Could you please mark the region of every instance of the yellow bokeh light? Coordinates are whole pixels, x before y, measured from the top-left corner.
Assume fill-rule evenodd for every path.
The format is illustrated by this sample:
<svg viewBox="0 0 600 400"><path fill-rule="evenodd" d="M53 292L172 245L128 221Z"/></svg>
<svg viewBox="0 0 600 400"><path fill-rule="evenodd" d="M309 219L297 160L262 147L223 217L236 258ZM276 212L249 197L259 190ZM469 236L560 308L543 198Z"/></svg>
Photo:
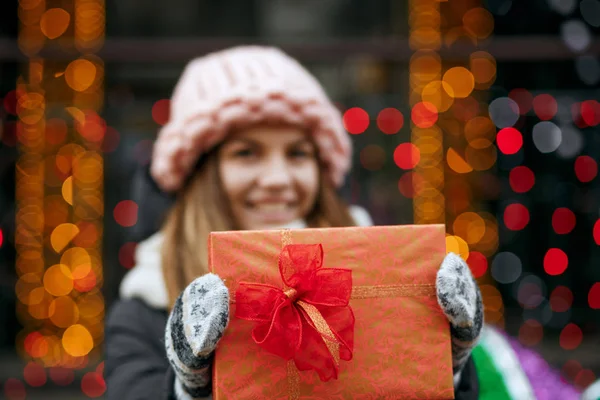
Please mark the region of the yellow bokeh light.
<svg viewBox="0 0 600 400"><path fill-rule="evenodd" d="M103 317L104 309L104 299L100 292L96 289L94 289L86 294L78 298L77 303L79 310L81 318L92 321L97 320Z"/></svg>
<svg viewBox="0 0 600 400"><path fill-rule="evenodd" d="M440 56L436 53L425 51L421 51L414 54L411 58L410 63L411 87L421 87L433 80L439 79L441 75L441 68L442 68Z"/></svg>
<svg viewBox="0 0 600 400"><path fill-rule="evenodd" d="M75 225L71 223L65 223L56 227L52 233L50 239L51 245L55 252L60 253L79 233L79 228Z"/></svg>
<svg viewBox="0 0 600 400"><path fill-rule="evenodd" d="M30 303L31 299L30 295L33 290L42 286L41 280L38 274L31 273L27 273L20 277L15 286L15 292L19 301L26 305Z"/></svg>
<svg viewBox="0 0 600 400"><path fill-rule="evenodd" d="M17 114L22 122L26 124L33 125L39 122L43 118L46 106L44 97L41 93L29 92L28 93L24 93L17 98Z"/></svg>
<svg viewBox="0 0 600 400"><path fill-rule="evenodd" d="M479 171L483 171L488 170L493 167L497 160L497 154L496 147L490 144L484 145L485 143L486 139L481 139L479 143L481 148L475 148L471 146L467 146L465 153L466 160L475 170ZM482 141L484 144L481 144Z"/></svg>
<svg viewBox="0 0 600 400"><path fill-rule="evenodd" d="M472 93L475 83L473 75L469 70L463 67L452 67L443 75L443 82L448 85L452 88L453 93L448 93L448 95L458 98L466 98ZM446 85L442 86L446 89Z"/></svg>
<svg viewBox="0 0 600 400"><path fill-rule="evenodd" d="M70 176L63 182L62 189L62 195L65 201L71 205L73 205L73 191L72 176Z"/></svg>
<svg viewBox="0 0 600 400"><path fill-rule="evenodd" d="M18 273L20 275L31 273L41 277L44 270L44 260L42 256L42 252L38 250L27 250L18 254L15 265ZM40 281L39 277L37 281Z"/></svg>
<svg viewBox="0 0 600 400"><path fill-rule="evenodd" d="M428 83L422 90L421 95L423 101L433 104L439 112L445 112L451 107L454 101L454 93L452 88L447 83L437 80Z"/></svg>
<svg viewBox="0 0 600 400"><path fill-rule="evenodd" d="M485 9L480 7L478 7L467 11L463 16L463 25L465 29L469 34L478 39L485 39L493 32L494 26L494 19L491 13Z"/></svg>
<svg viewBox="0 0 600 400"><path fill-rule="evenodd" d="M78 124L84 125L86 119L85 114L83 111L76 107L65 107L66 111L75 119Z"/></svg>
<svg viewBox="0 0 600 400"><path fill-rule="evenodd" d="M92 336L84 326L79 324L75 324L67 328L64 333L62 339L62 343L63 347L68 354L74 357L81 357L87 355L92 349L94 344Z"/></svg>
<svg viewBox="0 0 600 400"><path fill-rule="evenodd" d="M45 34L44 35L50 39L55 39L62 35L67 29L69 25L70 21L70 14L63 9L59 8L51 8L46 11L42 16L40 22L41 31Z"/></svg>
<svg viewBox="0 0 600 400"><path fill-rule="evenodd" d="M478 243L484 237L486 226L482 217L473 212L465 212L458 216L453 223L453 230L454 234L463 238L470 245Z"/></svg>
<svg viewBox="0 0 600 400"><path fill-rule="evenodd" d="M66 296L73 290L73 277L69 268L65 265L61 264L57 264L49 268L44 275L43 281L46 291L54 296Z"/></svg>
<svg viewBox="0 0 600 400"><path fill-rule="evenodd" d="M453 148L449 148L447 152L447 162L449 167L454 171L460 174L464 174L473 171L473 168L456 152Z"/></svg>
<svg viewBox="0 0 600 400"><path fill-rule="evenodd" d="M464 133L465 138L471 147L478 149L483 149L489 147L495 139L496 133L496 129L491 119L482 116L478 116L471 119L465 124Z"/></svg>
<svg viewBox="0 0 600 400"><path fill-rule="evenodd" d="M90 87L94 82L96 78L96 66L88 60L83 59L79 59L71 62L68 66L65 72L65 79L68 85L75 91L84 91Z"/></svg>
<svg viewBox="0 0 600 400"><path fill-rule="evenodd" d="M75 280L84 278L88 275L92 268L92 261L90 256L88 252L84 249L80 247L73 247L64 252L61 258L61 264L68 266L72 273L73 277Z"/></svg>
<svg viewBox="0 0 600 400"><path fill-rule="evenodd" d="M36 319L41 320L48 318L49 314L49 306L53 298L44 288L40 287L32 290L30 294L30 300L28 306L28 311L31 316Z"/></svg>
<svg viewBox="0 0 600 400"><path fill-rule="evenodd" d="M452 235L448 235L446 238L446 253L452 252L457 254L461 256L465 261L468 257L469 253L469 247L465 240L458 236Z"/></svg>
<svg viewBox="0 0 600 400"><path fill-rule="evenodd" d="M77 183L83 183L89 188L101 184L102 179L103 159L99 154L93 151L89 151L84 153L83 153L76 157L73 162L73 176Z"/></svg>
<svg viewBox="0 0 600 400"><path fill-rule="evenodd" d="M70 296L61 296L52 301L49 307L49 318L54 325L61 328L66 328L76 323L79 318L79 311L77 306Z"/></svg>

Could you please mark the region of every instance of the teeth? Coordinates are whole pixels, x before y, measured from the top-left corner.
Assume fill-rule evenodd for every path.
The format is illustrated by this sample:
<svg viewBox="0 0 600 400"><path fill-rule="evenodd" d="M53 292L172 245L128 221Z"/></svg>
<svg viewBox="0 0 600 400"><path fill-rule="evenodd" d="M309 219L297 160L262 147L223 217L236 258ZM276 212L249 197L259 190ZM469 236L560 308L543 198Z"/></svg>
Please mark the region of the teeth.
<svg viewBox="0 0 600 400"><path fill-rule="evenodd" d="M279 204L262 204L257 206L256 208L261 211L268 212L281 212L286 211L288 207L287 206L286 204L281 203Z"/></svg>

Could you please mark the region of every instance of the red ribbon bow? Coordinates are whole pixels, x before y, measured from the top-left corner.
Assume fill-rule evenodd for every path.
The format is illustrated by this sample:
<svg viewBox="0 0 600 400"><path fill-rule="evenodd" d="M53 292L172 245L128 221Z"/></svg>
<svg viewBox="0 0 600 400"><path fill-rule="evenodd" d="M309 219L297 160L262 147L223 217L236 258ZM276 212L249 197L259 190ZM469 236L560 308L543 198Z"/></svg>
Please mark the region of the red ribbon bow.
<svg viewBox="0 0 600 400"><path fill-rule="evenodd" d="M271 285L241 282L236 293L236 317L257 322L252 333L253 340L264 349L287 360L293 360L299 371L315 370L323 382L338 377L340 359L348 361L352 358L355 319L349 304L352 288L352 279L351 270L338 268L323 268L323 249L321 245L299 245L286 245L279 256L279 268L282 280L288 289L284 290Z"/></svg>

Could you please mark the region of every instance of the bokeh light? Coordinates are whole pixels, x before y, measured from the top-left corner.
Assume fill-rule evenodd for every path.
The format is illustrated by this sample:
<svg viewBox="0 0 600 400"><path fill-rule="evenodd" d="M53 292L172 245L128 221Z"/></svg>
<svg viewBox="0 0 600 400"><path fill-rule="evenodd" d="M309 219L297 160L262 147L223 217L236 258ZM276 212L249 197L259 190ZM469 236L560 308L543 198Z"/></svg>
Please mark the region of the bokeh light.
<svg viewBox="0 0 600 400"><path fill-rule="evenodd" d="M562 139L562 133L560 128L552 122L548 121L542 121L534 125L532 133L533 142L537 149L542 153L550 153L556 151L560 146Z"/></svg>
<svg viewBox="0 0 600 400"><path fill-rule="evenodd" d="M52 8L45 11L40 20L40 27L42 32L47 38L51 39L55 39L59 37L64 34L68 27L70 22L70 14L63 9L59 8Z"/></svg>
<svg viewBox="0 0 600 400"><path fill-rule="evenodd" d="M438 111L434 105L428 102L419 102L412 108L411 113L411 118L413 122L417 127L422 128L428 128L433 126L437 122L438 118Z"/></svg>
<svg viewBox="0 0 600 400"><path fill-rule="evenodd" d="M376 171L381 169L385 163L386 154L382 147L378 145L372 144L367 146L360 151L359 157L361 165L366 169L370 171Z"/></svg>
<svg viewBox="0 0 600 400"><path fill-rule="evenodd" d="M544 269L548 275L556 276L562 274L567 269L568 265L568 257L565 252L560 249L556 248L550 248L546 253L543 261Z"/></svg>
<svg viewBox="0 0 600 400"><path fill-rule="evenodd" d="M75 324L66 329L62 337L62 344L66 352L70 355L75 357L79 357L87 355L92 350L94 343L89 331L83 325Z"/></svg>
<svg viewBox="0 0 600 400"><path fill-rule="evenodd" d="M588 294L588 303L591 309L600 309L600 283L596 281L592 286Z"/></svg>
<svg viewBox="0 0 600 400"><path fill-rule="evenodd" d="M581 344L583 337L582 329L574 323L570 323L562 329L560 336L559 341L561 347L566 350L573 350L577 348Z"/></svg>
<svg viewBox="0 0 600 400"><path fill-rule="evenodd" d="M524 229L528 225L530 218L529 214L529 210L523 205L518 203L514 203L509 205L505 208L503 217L505 226L509 229L514 231L518 231Z"/></svg>
<svg viewBox="0 0 600 400"><path fill-rule="evenodd" d="M455 235L446 235L446 253L452 252L459 255L463 260L467 260L469 255L469 247L466 241L459 236Z"/></svg>
<svg viewBox="0 0 600 400"><path fill-rule="evenodd" d="M65 223L58 226L52 231L51 235L50 240L52 247L56 253L60 253L80 232L78 226L71 223Z"/></svg>
<svg viewBox="0 0 600 400"><path fill-rule="evenodd" d="M550 296L550 305L553 312L564 312L568 311L571 307L573 300L573 293L568 287L564 286L557 286L552 292Z"/></svg>
<svg viewBox="0 0 600 400"><path fill-rule="evenodd" d="M517 88L509 91L509 98L516 102L518 106L520 114L523 115L527 114L532 108L533 104L533 95L527 90L523 88Z"/></svg>
<svg viewBox="0 0 600 400"><path fill-rule="evenodd" d="M419 163L420 159L420 152L418 147L411 143L403 143L398 145L394 151L393 158L395 163L399 168L407 170L415 167Z"/></svg>
<svg viewBox="0 0 600 400"><path fill-rule="evenodd" d="M408 171L401 176L398 182L398 189L401 194L405 197L410 199L414 198L416 192L417 192L422 188L423 184L423 177L418 173L412 171Z"/></svg>
<svg viewBox="0 0 600 400"><path fill-rule="evenodd" d="M523 139L521 133L516 129L511 127L507 127L502 129L497 133L496 140L499 150L503 153L509 155L517 153L521 148L523 144Z"/></svg>
<svg viewBox="0 0 600 400"><path fill-rule="evenodd" d="M130 200L123 200L118 203L115 207L113 213L114 218L116 222L120 225L124 227L129 227L133 226L137 223L138 213L138 205L134 201Z"/></svg>
<svg viewBox="0 0 600 400"><path fill-rule="evenodd" d="M532 319L528 319L521 326L519 330L518 337L519 342L524 345L531 347L536 345L540 343L543 337L543 326L537 321Z"/></svg>
<svg viewBox="0 0 600 400"><path fill-rule="evenodd" d="M447 82L435 80L424 86L421 92L421 99L425 102L433 105L437 112L445 112L451 107L454 102L454 92L452 87Z"/></svg>
<svg viewBox="0 0 600 400"><path fill-rule="evenodd" d="M471 251L466 261L467 261L472 273L475 278L480 278L484 276L487 271L488 267L488 261L486 256L481 253L477 251Z"/></svg>
<svg viewBox="0 0 600 400"><path fill-rule="evenodd" d="M463 25L465 30L472 36L478 39L484 39L492 34L494 27L494 19L491 13L484 8L480 7L469 9L463 16Z"/></svg>
<svg viewBox="0 0 600 400"><path fill-rule="evenodd" d="M402 113L398 110L394 108L385 108L378 113L377 120L377 124L379 129L384 133L389 135L394 134L400 131L403 126L404 122L404 118Z"/></svg>
<svg viewBox="0 0 600 400"><path fill-rule="evenodd" d="M522 271L522 264L520 258L515 254L511 252L498 252L492 261L491 272L492 277L498 282L504 284L514 283L521 275Z"/></svg>
<svg viewBox="0 0 600 400"><path fill-rule="evenodd" d="M579 156L576 160L574 166L576 176L579 181L585 183L590 182L597 176L598 170L598 166L596 161L592 157L588 156Z"/></svg>
<svg viewBox="0 0 600 400"><path fill-rule="evenodd" d="M488 109L490 117L494 123L499 128L504 128L511 127L518 121L520 114L519 106L515 101L507 97L500 97L492 101L489 105Z"/></svg>
<svg viewBox="0 0 600 400"><path fill-rule="evenodd" d="M47 380L46 372L43 366L36 362L30 361L32 362L28 362L23 371L23 376L25 381L29 386L36 387L40 387L46 384Z"/></svg>
<svg viewBox="0 0 600 400"><path fill-rule="evenodd" d="M66 386L70 385L73 381L75 377L74 376L74 372L72 369L61 367L53 367L49 369L49 374L50 378L56 385L61 386Z"/></svg>
<svg viewBox="0 0 600 400"><path fill-rule="evenodd" d="M82 379L81 388L84 394L91 398L96 398L101 396L105 393L106 389L106 385L104 379L99 373L95 372L87 372Z"/></svg>
<svg viewBox="0 0 600 400"><path fill-rule="evenodd" d="M484 51L478 51L471 54L470 59L470 69L473 75L475 83L475 88L480 90L487 89L495 82L497 71L496 61L490 54Z"/></svg>
<svg viewBox="0 0 600 400"><path fill-rule="evenodd" d="M4 395L5 395L7 400L26 400L26 390L24 384L19 380L15 378L8 378L3 384Z"/></svg>
<svg viewBox="0 0 600 400"><path fill-rule="evenodd" d="M509 182L511 187L514 192L519 193L525 193L532 189L535 183L535 176L532 170L525 166L519 166L512 169L509 174Z"/></svg>
<svg viewBox="0 0 600 400"><path fill-rule="evenodd" d="M479 116L468 120L465 125L464 130L464 136L470 146L476 149L483 149L492 145L496 135L495 126L489 118Z"/></svg>
<svg viewBox="0 0 600 400"><path fill-rule="evenodd" d="M558 110L558 105L556 99L552 96L548 94L542 94L535 96L532 103L534 111L538 118L545 121L552 119L556 114Z"/></svg>
<svg viewBox="0 0 600 400"><path fill-rule="evenodd" d="M44 275L43 281L45 290L54 296L65 296L69 294L73 288L73 277L69 268L65 265L61 264L57 264L47 269Z"/></svg>
<svg viewBox="0 0 600 400"><path fill-rule="evenodd" d="M159 125L165 125L169 121L170 115L170 99L162 99L155 102L152 108L152 117L155 122Z"/></svg>
<svg viewBox="0 0 600 400"><path fill-rule="evenodd" d="M346 130L351 134L361 134L368 128L370 121L368 113L363 109L359 107L354 107L345 111L343 115L343 123Z"/></svg>
<svg viewBox="0 0 600 400"><path fill-rule="evenodd" d="M470 245L478 243L482 238L484 236L486 227L483 218L476 213L472 212L465 212L456 217L452 226L454 234L462 238Z"/></svg>
<svg viewBox="0 0 600 400"><path fill-rule="evenodd" d="M468 173L474 170L473 169L464 158L457 153L453 148L449 148L447 152L446 160L450 168L457 173L462 174Z"/></svg>
<svg viewBox="0 0 600 400"><path fill-rule="evenodd" d="M128 269L133 267L135 264L135 250L138 244L134 242L128 242L121 246L119 250L118 256L119 262L123 267Z"/></svg>
<svg viewBox="0 0 600 400"><path fill-rule="evenodd" d="M72 89L78 92L82 92L91 87L96 79L97 68L91 61L84 59L78 59L73 61L68 65L64 76L67 83Z"/></svg>
<svg viewBox="0 0 600 400"><path fill-rule="evenodd" d="M558 234L567 234L571 232L574 228L576 223L576 216L570 209L562 207L555 210L552 216L552 224L554 231Z"/></svg>
<svg viewBox="0 0 600 400"><path fill-rule="evenodd" d="M443 81L446 85L442 85L443 89L446 90L447 85L452 89L446 93L450 96L457 98L466 98L471 94L475 86L475 82L473 74L467 69L463 67L452 67L443 76Z"/></svg>

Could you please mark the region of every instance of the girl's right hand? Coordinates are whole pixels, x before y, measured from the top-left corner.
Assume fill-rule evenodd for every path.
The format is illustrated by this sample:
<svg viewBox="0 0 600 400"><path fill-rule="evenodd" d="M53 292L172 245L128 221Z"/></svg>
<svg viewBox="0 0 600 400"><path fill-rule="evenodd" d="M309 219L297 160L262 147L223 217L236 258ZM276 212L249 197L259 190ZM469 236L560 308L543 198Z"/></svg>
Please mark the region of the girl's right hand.
<svg viewBox="0 0 600 400"><path fill-rule="evenodd" d="M210 393L212 355L227 326L229 318L229 291L220 278L214 274L206 274L190 283L176 301L168 319L165 335L165 343L168 359L174 370L177 378L175 390L178 398L185 398L189 394L192 398L206 396Z"/></svg>

